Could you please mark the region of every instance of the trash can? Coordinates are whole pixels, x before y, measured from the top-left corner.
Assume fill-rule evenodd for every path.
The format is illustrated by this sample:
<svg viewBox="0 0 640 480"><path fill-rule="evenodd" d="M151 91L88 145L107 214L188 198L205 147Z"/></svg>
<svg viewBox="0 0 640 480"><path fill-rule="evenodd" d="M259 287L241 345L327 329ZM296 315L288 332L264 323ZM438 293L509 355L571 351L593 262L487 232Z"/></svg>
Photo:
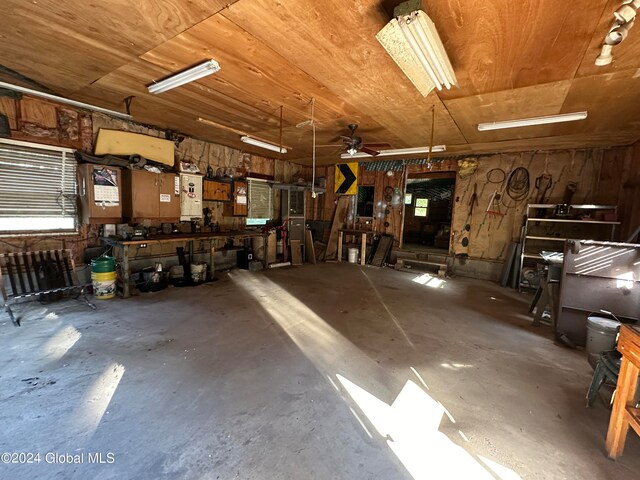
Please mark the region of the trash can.
<svg viewBox="0 0 640 480"><path fill-rule="evenodd" d="M599 354L603 351L612 350L615 348L615 342L617 334L621 324L618 320L605 317L594 313L587 316L587 338L585 348L587 354Z"/></svg>

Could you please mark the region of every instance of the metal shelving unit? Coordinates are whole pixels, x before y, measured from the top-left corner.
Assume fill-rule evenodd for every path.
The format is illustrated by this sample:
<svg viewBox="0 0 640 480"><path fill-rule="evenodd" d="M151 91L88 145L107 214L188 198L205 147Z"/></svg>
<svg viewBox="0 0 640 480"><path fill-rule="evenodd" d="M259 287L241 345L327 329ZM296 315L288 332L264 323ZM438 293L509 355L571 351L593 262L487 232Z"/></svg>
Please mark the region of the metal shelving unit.
<svg viewBox="0 0 640 480"><path fill-rule="evenodd" d="M561 218L557 217L545 218L540 216L540 210L553 210L557 208L558 204L527 204L526 219L523 227L521 240L522 250L519 267L519 288L532 288L536 286L523 278L523 270L528 259L542 262L541 251L561 253L564 249L563 245L568 239L613 240L616 227L621 222L589 219ZM586 204L584 205L569 205L570 211L585 213L599 211L608 210L617 213L617 205L598 205ZM581 230L579 235L568 235L570 227L580 227L581 226L589 227ZM553 234L540 233L539 230L553 230ZM603 226L608 226L607 233L604 232ZM603 238L606 234L607 238Z"/></svg>

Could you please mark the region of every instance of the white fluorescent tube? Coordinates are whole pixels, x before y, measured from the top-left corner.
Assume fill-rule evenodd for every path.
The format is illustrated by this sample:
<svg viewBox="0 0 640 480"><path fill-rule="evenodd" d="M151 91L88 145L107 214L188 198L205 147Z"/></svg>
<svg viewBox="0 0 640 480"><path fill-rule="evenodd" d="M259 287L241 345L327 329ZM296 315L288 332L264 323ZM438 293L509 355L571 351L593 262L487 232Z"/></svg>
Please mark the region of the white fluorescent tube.
<svg viewBox="0 0 640 480"><path fill-rule="evenodd" d="M411 155L416 154L429 153L430 151L429 147L414 147L416 148L395 149L379 150L379 156L374 156L363 152L359 152L352 155L345 153L341 154L341 158L345 159L354 158L376 158L380 156L388 156ZM446 145L435 145L431 150L432 153L446 151Z"/></svg>
<svg viewBox="0 0 640 480"><path fill-rule="evenodd" d="M478 131L485 131L521 127L539 125L558 123L583 120L587 118L588 112L586 111L572 113L555 115L530 118L488 123L482 123L478 125Z"/></svg>
<svg viewBox="0 0 640 480"><path fill-rule="evenodd" d="M221 69L219 65L215 60L211 59L201 64L170 76L160 81L153 83L147 87L149 92L153 94L161 93L185 84L199 79L211 74L218 72Z"/></svg>
<svg viewBox="0 0 640 480"><path fill-rule="evenodd" d="M445 85L447 89L451 89L451 83L435 51L433 44L429 40L425 31L422 25L419 21L414 21L409 24L409 30L417 32L417 35L421 42L426 48L432 63L434 65L440 76L441 82Z"/></svg>
<svg viewBox="0 0 640 480"><path fill-rule="evenodd" d="M436 74L413 35L404 19L400 19L399 22L400 28L405 38L411 49L417 56L421 64L430 78L434 85L438 90L442 90L442 85Z"/></svg>
<svg viewBox="0 0 640 480"><path fill-rule="evenodd" d="M128 114L92 105L58 96L35 90L3 82L0 81L0 88L3 88L30 95L43 98L50 100L84 109L98 112L117 117L129 120L131 120L132 116Z"/></svg>
<svg viewBox="0 0 640 480"><path fill-rule="evenodd" d="M285 154L287 153L287 149L283 147L253 138L249 136L242 136L241 139L242 142L258 147L263 148L268 150Z"/></svg>

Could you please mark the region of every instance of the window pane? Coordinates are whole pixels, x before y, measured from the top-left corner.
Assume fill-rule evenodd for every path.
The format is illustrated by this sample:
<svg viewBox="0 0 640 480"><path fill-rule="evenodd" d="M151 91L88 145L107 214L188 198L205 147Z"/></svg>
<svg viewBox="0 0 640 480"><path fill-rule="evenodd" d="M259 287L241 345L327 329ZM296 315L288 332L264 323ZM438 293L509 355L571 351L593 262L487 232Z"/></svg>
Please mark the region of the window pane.
<svg viewBox="0 0 640 480"><path fill-rule="evenodd" d="M416 207L414 211L414 216L419 217L426 217L427 215L427 208L421 207Z"/></svg>
<svg viewBox="0 0 640 480"><path fill-rule="evenodd" d="M248 179L248 191L249 195L248 204L248 212L247 219L252 220L261 219L266 221L271 219L273 215L272 198L272 189L270 184L253 179ZM251 224L256 225L256 223Z"/></svg>
<svg viewBox="0 0 640 480"><path fill-rule="evenodd" d="M373 217L375 187L371 186L359 186L357 193L357 216L362 217Z"/></svg>
<svg viewBox="0 0 640 480"><path fill-rule="evenodd" d="M405 205L409 205L413 203L412 202L413 197L412 193L406 193L405 195L405 199L404 201Z"/></svg>
<svg viewBox="0 0 640 480"><path fill-rule="evenodd" d="M427 208L428 206L428 198L422 198L420 199L416 199L416 207L420 207Z"/></svg>
<svg viewBox="0 0 640 480"><path fill-rule="evenodd" d="M75 219L68 217L0 217L0 232L39 231L73 231L75 228Z"/></svg>
<svg viewBox="0 0 640 480"><path fill-rule="evenodd" d="M13 233L74 231L76 227L76 170L77 164L72 150L9 139L0 139L0 232L4 234Z"/></svg>

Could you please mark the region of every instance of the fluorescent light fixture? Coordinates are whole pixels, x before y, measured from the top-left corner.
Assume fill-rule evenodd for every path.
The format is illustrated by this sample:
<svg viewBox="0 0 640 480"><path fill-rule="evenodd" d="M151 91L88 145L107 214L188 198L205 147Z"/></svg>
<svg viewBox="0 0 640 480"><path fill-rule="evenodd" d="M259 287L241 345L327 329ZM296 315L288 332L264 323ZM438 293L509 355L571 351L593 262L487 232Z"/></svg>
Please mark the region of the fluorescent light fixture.
<svg viewBox="0 0 640 480"><path fill-rule="evenodd" d="M482 123L478 125L478 131L486 131L531 126L576 121L587 119L588 114L587 110L582 112L579 112L530 118L488 123Z"/></svg>
<svg viewBox="0 0 640 480"><path fill-rule="evenodd" d="M414 147L416 148L395 149L379 150L379 155L375 157L363 152L359 152L352 155L345 153L341 154L341 158L345 159L354 158L376 158L380 156L397 156L402 155L427 154L430 152L429 147ZM435 145L431 150L432 153L446 151L446 145Z"/></svg>
<svg viewBox="0 0 640 480"><path fill-rule="evenodd" d="M8 89L13 91L42 98L88 110L103 113L112 116L129 120L133 119L131 115L81 102L54 95L39 91L0 81L0 88Z"/></svg>
<svg viewBox="0 0 640 480"><path fill-rule="evenodd" d="M215 60L211 59L203 63L168 77L163 80L153 83L147 87L149 92L153 94L161 93L185 84L199 79L211 74L218 72L221 69L219 65Z"/></svg>
<svg viewBox="0 0 640 480"><path fill-rule="evenodd" d="M250 137L245 135L241 137L241 141L250 145L276 152L280 153L285 154L287 153L287 149L283 147L267 142Z"/></svg>
<svg viewBox="0 0 640 480"><path fill-rule="evenodd" d="M433 22L423 10L416 10L408 13L404 13L391 20L376 36L378 40L393 59L425 98L435 87L439 90L449 89L458 83L452 66ZM412 5L420 5L415 2L406 2ZM402 11L402 4L395 9Z"/></svg>

